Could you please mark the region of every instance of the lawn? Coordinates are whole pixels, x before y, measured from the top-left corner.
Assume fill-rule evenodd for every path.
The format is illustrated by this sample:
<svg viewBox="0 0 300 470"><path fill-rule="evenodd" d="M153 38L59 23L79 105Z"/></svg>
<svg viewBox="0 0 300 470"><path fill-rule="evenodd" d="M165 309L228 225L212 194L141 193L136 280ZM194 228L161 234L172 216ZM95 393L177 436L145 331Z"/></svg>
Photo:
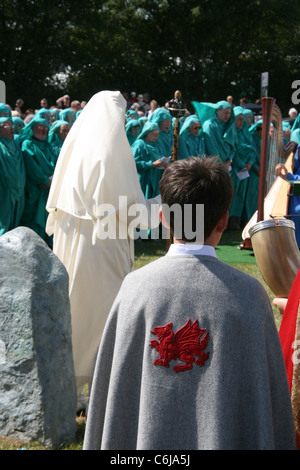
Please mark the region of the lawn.
<svg viewBox="0 0 300 470"><path fill-rule="evenodd" d="M252 251L246 250L240 250L239 246L241 242L241 232L226 232L223 235L219 245L216 249L217 257L221 260L251 275L259 280L265 288L269 296L271 303L274 295L264 281L258 268ZM135 243L135 269L138 269L147 264L165 255L166 251L166 240L139 241ZM0 438L0 450L16 450L20 449L29 450L45 450L44 446L36 442L26 443L10 438ZM81 416L77 418L77 433L76 440L72 443L60 446L60 450L81 450L82 448L85 425L85 417ZM276 307L272 306L275 320L278 329L280 325L281 318Z"/></svg>

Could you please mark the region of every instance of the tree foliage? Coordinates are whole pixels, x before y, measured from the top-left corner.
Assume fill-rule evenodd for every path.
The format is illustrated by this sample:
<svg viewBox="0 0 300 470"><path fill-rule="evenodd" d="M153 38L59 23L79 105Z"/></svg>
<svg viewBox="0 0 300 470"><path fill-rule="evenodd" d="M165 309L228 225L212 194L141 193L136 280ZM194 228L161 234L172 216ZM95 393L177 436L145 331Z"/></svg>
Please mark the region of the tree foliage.
<svg viewBox="0 0 300 470"><path fill-rule="evenodd" d="M299 41L300 22L296 3L285 0L188 0L86 0L82 2L70 0L3 0L0 5L1 20L0 35L2 47L0 77L7 85L7 101L14 105L15 98L22 97L29 106L37 106L44 95L52 102L63 93L69 93L73 99L88 99L101 89L118 89L122 91L148 92L162 104L173 96L175 90L180 89L188 103L193 99L201 101L217 101L232 93L237 103L243 95L251 101L260 97L260 78L262 72L268 71L270 76L269 93L285 111L291 104L291 83L299 77Z"/></svg>

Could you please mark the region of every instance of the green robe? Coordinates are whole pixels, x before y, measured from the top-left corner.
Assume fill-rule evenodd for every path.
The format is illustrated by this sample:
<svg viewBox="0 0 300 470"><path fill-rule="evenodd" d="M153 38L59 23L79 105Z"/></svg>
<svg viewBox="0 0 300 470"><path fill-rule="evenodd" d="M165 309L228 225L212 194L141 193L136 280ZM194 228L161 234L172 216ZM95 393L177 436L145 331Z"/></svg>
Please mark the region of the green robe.
<svg viewBox="0 0 300 470"><path fill-rule="evenodd" d="M245 221L249 221L249 212L253 209L249 209L249 203L252 204L252 195L247 191L250 177L240 180L237 175L238 172L244 168L246 164L254 165L257 157L257 152L247 124L245 118L242 129L237 129L234 122L230 127L224 137L230 148L232 153L231 175L234 191L234 197L230 209L230 216L238 217ZM243 108L235 106L234 111L235 116L243 114Z"/></svg>
<svg viewBox="0 0 300 470"><path fill-rule="evenodd" d="M51 246L51 240L46 233L45 229L48 213L46 210L46 205L49 193L49 187L47 187L54 172L56 157L51 145L47 140L43 141L39 141L32 137L23 142L22 147L22 151L26 168L27 178L25 198L25 207L22 219L22 223L33 230Z"/></svg>
<svg viewBox="0 0 300 470"><path fill-rule="evenodd" d="M215 116L215 117L205 122L203 126L203 133L207 155L210 156L218 156L220 161L225 162L232 159L232 154L230 148L224 139L224 135L228 126L222 121Z"/></svg>
<svg viewBox="0 0 300 470"><path fill-rule="evenodd" d="M59 120L67 121L67 123L71 126L72 126L76 119L76 115L72 109L68 108L66 108L59 113Z"/></svg>
<svg viewBox="0 0 300 470"><path fill-rule="evenodd" d="M138 138L134 136L131 132L131 128L134 127L139 126L140 130L141 133L142 129L142 124L136 119L129 119L125 127L126 134L130 145L131 147L136 140Z"/></svg>
<svg viewBox="0 0 300 470"><path fill-rule="evenodd" d="M299 128L300 128L300 115L299 113L293 124L292 128L292 132Z"/></svg>
<svg viewBox="0 0 300 470"><path fill-rule="evenodd" d="M250 176L248 184L247 192L246 197L247 202L246 209L246 216L248 220L249 220L258 208L258 203L259 181L259 173L261 153L261 137L257 135L256 130L257 126L262 124L263 120L259 120L254 125L250 127L249 131L252 136L254 144L256 151L256 158L250 170Z"/></svg>
<svg viewBox="0 0 300 470"><path fill-rule="evenodd" d="M14 140L0 138L0 223L0 235L19 226L24 207L26 175L25 167L21 150Z"/></svg>
<svg viewBox="0 0 300 470"><path fill-rule="evenodd" d="M143 192L146 199L151 199L159 194L159 183L162 170L151 167L153 162L154 161L160 158L156 149L155 144L145 142L144 139L139 138L132 144L132 149L135 161L141 188Z"/></svg>
<svg viewBox="0 0 300 470"><path fill-rule="evenodd" d="M56 163L63 144L64 142L58 135L56 131L63 125L67 125L71 127L69 123L66 121L60 120L56 120L50 127L48 135L48 141L51 145L54 151L55 155L55 165Z"/></svg>
<svg viewBox="0 0 300 470"><path fill-rule="evenodd" d="M17 117L12 117L13 126L14 130L14 139L17 145L21 148L21 141L20 134L25 124L22 118L15 116Z"/></svg>
<svg viewBox="0 0 300 470"><path fill-rule="evenodd" d="M232 159L231 149L230 147L224 138L224 135L231 126L234 120L233 111L231 112L231 116L226 123L217 118L216 114L218 110L230 108L232 111L232 107L228 102L223 100L216 103L206 103L192 102L198 117L202 126L206 152L206 156L218 156L220 161L225 162Z"/></svg>
<svg viewBox="0 0 300 470"><path fill-rule="evenodd" d="M149 119L149 122L158 124L163 121L167 119L171 119L171 126L168 132L160 130L159 136L155 144L155 146L158 152L159 158L164 157L168 157L172 155L173 139L172 114L165 108L157 108L152 114Z"/></svg>
<svg viewBox="0 0 300 470"><path fill-rule="evenodd" d="M297 130L292 131L290 139L291 142L295 142L298 145L300 145L300 129L295 129Z"/></svg>
<svg viewBox="0 0 300 470"><path fill-rule="evenodd" d="M173 137L171 133L169 132L160 131L160 133L157 140L155 144L155 146L158 152L160 158L163 157L168 157L172 155Z"/></svg>
<svg viewBox="0 0 300 470"><path fill-rule="evenodd" d="M188 131L189 127L193 125L193 123L200 123L199 119L194 115L190 115L184 122L182 126L179 134L178 155L178 161L185 158L189 158L191 156L196 156L200 157L205 154L205 147L202 129L200 129L198 135L196 136L192 134Z"/></svg>
<svg viewBox="0 0 300 470"><path fill-rule="evenodd" d="M12 115L11 110L5 103L0 103L0 117L8 117L6 118L12 119Z"/></svg>

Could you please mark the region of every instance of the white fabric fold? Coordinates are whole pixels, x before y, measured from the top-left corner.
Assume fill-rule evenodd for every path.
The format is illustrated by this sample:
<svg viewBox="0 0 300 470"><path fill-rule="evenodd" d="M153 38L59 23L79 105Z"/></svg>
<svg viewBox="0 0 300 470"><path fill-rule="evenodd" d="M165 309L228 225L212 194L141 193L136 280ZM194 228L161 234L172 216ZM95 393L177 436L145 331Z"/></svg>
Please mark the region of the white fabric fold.
<svg viewBox="0 0 300 470"><path fill-rule="evenodd" d="M73 353L78 392L80 394L85 383L91 383L96 356L103 329L112 304L124 278L134 268L134 228L137 223L142 228L156 228L159 224L158 209L161 197L147 201L141 189L133 155L125 133L125 101L120 92L102 91L92 97L72 127L63 145L55 170L47 204L49 214L46 230L49 235L54 234L53 250L65 266L69 275L69 291L71 310ZM135 217L135 205L139 205L143 215L142 219Z"/></svg>

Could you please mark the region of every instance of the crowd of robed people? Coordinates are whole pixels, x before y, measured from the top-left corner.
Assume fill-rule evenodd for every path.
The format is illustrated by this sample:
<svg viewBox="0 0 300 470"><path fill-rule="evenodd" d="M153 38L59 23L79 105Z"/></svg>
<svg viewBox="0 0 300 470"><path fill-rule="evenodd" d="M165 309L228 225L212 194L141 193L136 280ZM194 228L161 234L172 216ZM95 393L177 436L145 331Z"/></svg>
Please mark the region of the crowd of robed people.
<svg viewBox="0 0 300 470"><path fill-rule="evenodd" d="M216 103L198 102L193 101L193 113L187 111L180 121L180 128L178 150L177 156L179 160L195 156L218 156L219 160L223 162L230 174L234 189L234 198L230 207L229 230L239 230L248 222L257 209L261 150L262 127L263 121L261 116L255 116L252 110L248 109L243 101L237 107L233 103L230 95L226 100L222 100ZM126 132L134 155L141 185L146 198L155 197L159 192L159 184L164 168L168 165L172 153L174 116L170 113L167 102L164 107L158 107L145 116L140 114L138 108L127 110ZM298 144L297 132L291 132L298 128L300 124L297 111L292 108L289 113L289 118L283 122L283 141L285 146L291 139ZM270 131L270 142L274 137L271 126Z"/></svg>
<svg viewBox="0 0 300 470"><path fill-rule="evenodd" d="M282 360L279 368L278 357L281 355L270 306L267 306L267 296L257 282L253 284L253 294L249 298L258 304L249 309L249 301L243 294L242 284L250 281L240 275L236 297L237 271L222 265L221 269L226 270L221 277L229 282L225 293L222 282L222 295L215 295L219 276L215 274L213 282L207 274L214 271L210 267L219 264L212 253L227 223L228 205L233 198L230 180L233 182L234 154L228 152L228 148L235 149L238 154L237 146L249 151L250 142L238 138L238 131L244 129L246 119L239 106L234 107L225 100L217 103L193 103L195 114L185 115L180 128L179 163L191 163L185 166L170 163L173 120L167 104L144 116L131 106L126 110L126 123L121 108L124 106L117 93L100 93L93 98L82 117L77 117L74 124L70 125L69 143L66 143L56 157L54 151L46 154L44 147L53 149L48 138L52 125L45 118L49 110L41 117L38 110L16 140L11 128L12 120L9 115L0 123L3 132L10 132L6 138L13 148L18 148L19 174L26 169L22 185L25 192L24 210L20 206L21 220L24 220L27 195L32 196L31 207L34 208L33 202L38 201L37 207L45 210L45 215L35 213L34 224L45 230L41 224L47 216L46 204L54 223L54 251L68 268L72 289L70 290L71 316L72 316L72 340L78 392L90 374L88 383L92 380L95 357L108 313L124 277L131 268L131 253L127 246L128 262L125 267L124 251L120 241L97 239L98 223L94 223L99 215L97 207L81 206L87 196L85 189L95 183L95 188L103 196L103 190L111 197L119 194L136 194L131 202L142 200L139 180L143 188L141 173L138 167L137 148L142 155L144 141L146 150L149 142L143 136L147 136L147 128L151 128L153 141L147 153L152 159L148 166L166 176L164 185L167 183L162 202L177 202L168 200L175 188L171 185L168 175L177 174L180 193L184 181L189 185L191 193L198 192L195 188L194 179L214 182L202 196L211 209L209 214L217 211L209 236L206 237L205 251L202 246L195 246L191 248L201 250L192 254L205 254L203 263L193 257L194 263L199 264L199 269L208 263L209 270L197 276L197 283L190 283L194 275L193 265L187 270L190 252L187 252L187 259L181 260L178 256L182 251L170 253L170 258L161 262L168 264L176 261L176 269L167 269L168 289L171 287L163 301L169 301L168 309L161 308L163 298L158 302L153 298L154 286L157 285L157 273L150 274L154 283L151 288L147 275L147 295L151 296L151 303L145 298L146 307L151 305L152 314L148 318L145 332L143 314L145 307L139 309L137 304L139 293L136 289L125 289L129 293L135 293L132 299L141 315L131 321L125 311L124 323L118 330L128 335L129 329L133 338L123 336L115 340L120 341L120 359L123 360L125 343L127 345L128 364L132 363L131 351L139 366L141 358L145 363L142 369L147 374L143 376L142 385L147 384L148 379L152 385L154 380L159 380L155 389L158 391L157 401L154 394L144 394L144 391L135 386L135 379L139 377L140 367L122 367L116 360L111 374L124 374L125 383L133 387L128 394L120 381L119 391L130 398L131 405L138 406L141 403L139 416L135 409L134 416L139 418L133 421L128 418L127 400L117 398L117 406L113 402L107 402L105 414L112 413L106 424L113 424L97 434L100 409L104 402L98 388L98 376L102 378L103 367L107 372L110 368L107 364L106 343L111 349L113 343L109 336L114 327L115 315L113 314L100 352L94 383L93 399L89 410L85 448L114 448L115 442L109 436L117 439L117 445L123 445L127 438L124 448L159 448L172 443L177 449L183 439L173 431L177 431L172 420L167 433L165 432L164 412L167 406L175 418L179 408L181 410L181 427L185 423L189 432L185 432L184 448L240 448L245 446L255 448L290 448L294 446L292 416L290 414L288 390L286 386ZM142 353L150 340L150 330L166 321L174 321L174 327L180 328L188 315L192 315L189 303L188 314L186 308L187 290L176 287L177 284L170 281L169 274L182 282L181 271L177 269L180 264L185 271L186 286L190 290L188 298L197 303L199 298L205 308L193 310L200 322L199 326L209 326L209 342L215 342L208 372L204 365L204 374L208 384L204 381L204 389L193 372L191 376L181 375L182 386L185 382L192 386L185 387L187 394L184 400L177 379L169 378L169 373L164 379L166 386L161 387L161 371L153 365L159 365L157 361L153 364L152 356ZM188 122L195 122L194 129L198 142L201 142L202 150L194 155L181 156L182 138L189 127ZM231 364L238 384L244 384L244 388L240 394L239 386L236 387L231 375L225 375L218 370L225 364L221 357L230 357L223 372L227 370L228 362ZM127 134L127 128L134 127L132 121L138 122L142 118L140 133L136 133L136 139L131 143ZM33 175L43 158L48 162L48 172L39 171L45 179L40 180ZM243 362L244 354L239 354L250 340L253 349L247 349L251 359ZM100 158L101 164L96 167L100 171L101 189L94 177L94 165ZM68 204L79 205L77 212L82 214L81 217L73 217ZM195 402L192 407L181 407L182 399L186 404L190 403L188 393L192 392ZM233 401L232 407L220 400L220 391ZM237 312L241 314L241 320L247 313L242 336L241 323L237 323ZM262 335L252 334L248 325L258 325ZM197 158L203 156L215 155L221 162L215 167L214 159ZM103 183L103 176L115 183L114 189ZM85 217L84 208L91 208L90 220ZM74 236L78 237L79 248L75 254ZM234 340L229 341L227 333L235 330ZM100 122L105 122L106 127L97 133ZM205 393L212 384L216 394ZM174 317L173 298L177 303L176 319ZM77 260L71 273L69 260ZM98 116L99 104L105 107L99 113L103 116L103 121ZM214 178L208 179L205 170L214 174ZM235 412L239 413L239 426L236 425ZM29 193L30 185L36 184L37 188ZM161 276L159 286L167 288ZM276 378L272 384L268 383L269 377ZM236 360L239 362L239 374L237 374ZM161 420L160 433L157 432L157 426ZM153 195L151 186L147 199ZM185 244L179 244L179 248L186 249ZM61 204L64 195L70 196ZM125 423L131 426L124 432ZM100 383L107 385L107 380L100 380ZM138 423L138 431L131 424ZM192 419L197 409L197 420ZM263 385L256 379L258 373ZM226 211L222 205L226 198ZM201 355L207 362L208 355ZM162 164L162 170L154 167ZM261 373L263 363L266 371ZM218 425L225 422L226 428ZM231 345L237 349L232 353ZM56 166L60 171L53 173ZM130 142L132 153L126 141ZM240 181L250 180L250 176ZM170 379L175 387L170 387ZM120 397L115 392L111 396ZM227 426L231 418L232 426ZM81 304L84 298L84 311ZM241 400L247 401L244 407ZM142 276L148 272L140 271ZM224 320L220 321L222 311ZM161 406L156 412L158 402ZM219 204L214 203L216 196ZM87 304L87 298L93 302ZM231 312L231 321L227 313ZM211 404L216 413L212 413ZM30 167L27 160L32 160ZM71 164L62 165L64 161ZM139 338L137 355L137 338ZM241 409L244 413L241 420ZM269 347L261 347L262 343ZM146 387L148 391L154 387ZM137 394L136 400L131 398Z"/></svg>
<svg viewBox="0 0 300 470"><path fill-rule="evenodd" d="M48 106L48 101L44 97L40 102L40 109L22 111L23 100L17 100L14 109L7 104L0 104L0 195L1 201L0 224L0 235L20 225L26 226L32 229L42 237L51 248L52 240L45 231L45 227L48 214L45 208L51 182L58 157L64 141L71 127L83 110L87 102L71 101L69 96L65 95L57 100L54 106ZM256 119L252 111L244 107L244 102L237 106L232 103L232 96L215 103L192 101L193 111L186 110L185 115L180 118L180 129L178 151L178 160L195 156L218 156L228 170L234 186L234 198L231 205L228 229L237 230L243 227L257 209L262 123L262 119ZM146 199L159 195L159 183L164 170L170 163L173 144L173 130L174 118L170 112L168 101L161 107L155 99L150 101L148 93L137 95L134 91L130 94L123 92L126 103L126 134L133 153L141 187ZM290 120L285 122L283 127L285 143L291 139L297 142L298 132L292 132L300 127L300 122L297 111L293 109L290 113Z"/></svg>
<svg viewBox="0 0 300 470"><path fill-rule="evenodd" d="M15 109L5 103L0 103L0 202L1 206L0 217L0 235L22 225L30 228L43 238L48 245L52 248L52 239L46 234L45 229L47 217L46 204L56 163L63 143L72 125L82 109L80 102L69 103L69 96L64 96L57 101L57 107L48 108L47 99L40 100L41 108L34 110L30 109L22 113L22 100L17 100ZM76 114L73 105L79 108Z"/></svg>

